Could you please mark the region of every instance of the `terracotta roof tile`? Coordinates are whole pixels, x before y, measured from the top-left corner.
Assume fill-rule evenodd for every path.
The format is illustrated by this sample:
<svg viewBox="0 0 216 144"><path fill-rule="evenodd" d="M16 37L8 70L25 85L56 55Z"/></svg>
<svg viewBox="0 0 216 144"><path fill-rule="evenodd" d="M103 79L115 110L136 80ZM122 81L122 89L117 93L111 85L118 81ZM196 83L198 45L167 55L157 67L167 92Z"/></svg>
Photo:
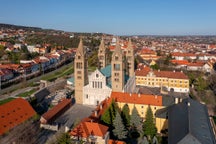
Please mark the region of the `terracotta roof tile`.
<svg viewBox="0 0 216 144"><path fill-rule="evenodd" d="M151 95L141 94L132 94L120 92L112 92L111 94L111 98L115 100L117 102L129 103L138 104L153 105L158 106L162 106L162 96Z"/></svg>
<svg viewBox="0 0 216 144"><path fill-rule="evenodd" d="M5 104L0 106L0 135L1 135L9 130L14 127L18 125L27 120L36 114L36 113L29 103L25 100L21 98L18 98L14 100Z"/></svg>
<svg viewBox="0 0 216 144"><path fill-rule="evenodd" d="M89 137L91 135L99 136L102 137L107 133L108 129L108 127L98 123L92 122L82 122L74 128L71 132L70 134L73 136L81 136L85 138Z"/></svg>
<svg viewBox="0 0 216 144"><path fill-rule="evenodd" d="M48 111L42 115L42 116L47 122L54 118L57 114L67 106L70 104L71 104L71 99L63 99L60 103Z"/></svg>

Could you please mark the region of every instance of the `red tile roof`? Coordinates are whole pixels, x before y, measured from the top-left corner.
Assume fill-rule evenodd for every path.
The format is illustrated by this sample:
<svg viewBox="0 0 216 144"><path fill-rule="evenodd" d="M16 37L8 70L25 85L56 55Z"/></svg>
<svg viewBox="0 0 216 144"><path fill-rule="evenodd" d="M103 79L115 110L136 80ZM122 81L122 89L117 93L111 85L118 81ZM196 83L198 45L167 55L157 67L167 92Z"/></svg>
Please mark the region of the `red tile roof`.
<svg viewBox="0 0 216 144"><path fill-rule="evenodd" d="M180 79L188 79L188 78L183 72L167 71L152 71L156 76L157 77L171 78ZM144 65L138 65L138 67L136 71L135 70L135 75L138 76L147 76L147 75L151 70L150 68Z"/></svg>
<svg viewBox="0 0 216 144"><path fill-rule="evenodd" d="M92 122L82 122L74 128L71 132L70 134L73 136L80 136L86 138L90 136L91 135L103 137L107 132L109 127L103 125L98 123Z"/></svg>
<svg viewBox="0 0 216 144"><path fill-rule="evenodd" d="M153 105L158 106L162 106L162 96L151 95L141 94L132 94L120 92L112 92L111 95L111 99L113 99L117 102L128 103L136 104Z"/></svg>
<svg viewBox="0 0 216 144"><path fill-rule="evenodd" d="M60 112L67 106L70 104L71 104L71 99L65 99L63 100L57 105L42 115L42 116L47 122L52 119ZM43 123L42 120L41 122Z"/></svg>
<svg viewBox="0 0 216 144"><path fill-rule="evenodd" d="M140 76L147 75L150 70L151 70L149 66L148 68L146 65L140 63L138 66L137 70L135 71L135 75L138 76Z"/></svg>
<svg viewBox="0 0 216 144"><path fill-rule="evenodd" d="M174 64L181 65L187 65L185 64L190 63L186 60L171 60L170 62Z"/></svg>
<svg viewBox="0 0 216 144"><path fill-rule="evenodd" d="M122 141L109 139L108 142L108 144L124 144L126 143Z"/></svg>
<svg viewBox="0 0 216 144"><path fill-rule="evenodd" d="M173 56L178 56L187 57L192 56L196 56L196 54L190 53L185 53L175 52L170 54Z"/></svg>
<svg viewBox="0 0 216 144"><path fill-rule="evenodd" d="M0 135L1 135L16 126L27 120L36 114L36 113L29 103L25 100L21 98L17 98L17 99L11 101L7 103L0 106Z"/></svg>
<svg viewBox="0 0 216 144"><path fill-rule="evenodd" d="M187 74L186 76L183 72L169 71L153 71L153 72L156 76L157 77L173 78L176 79L188 79Z"/></svg>

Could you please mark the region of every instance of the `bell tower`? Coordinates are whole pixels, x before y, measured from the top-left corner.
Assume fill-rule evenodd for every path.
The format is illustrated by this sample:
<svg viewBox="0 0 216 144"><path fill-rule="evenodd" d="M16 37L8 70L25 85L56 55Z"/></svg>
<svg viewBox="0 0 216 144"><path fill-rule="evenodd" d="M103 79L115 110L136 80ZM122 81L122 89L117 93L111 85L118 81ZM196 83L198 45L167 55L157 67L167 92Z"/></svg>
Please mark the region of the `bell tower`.
<svg viewBox="0 0 216 144"><path fill-rule="evenodd" d="M88 85L88 78L87 59L85 50L84 50L82 38L81 37L79 44L79 45L76 52L74 63L74 73L75 89L75 99L76 103L82 104L83 102L83 88L87 83Z"/></svg>
<svg viewBox="0 0 216 144"><path fill-rule="evenodd" d="M134 76L134 51L131 41L131 39L129 39L128 45L126 53L126 63L127 63L126 67L127 73L129 76L130 77Z"/></svg>
<svg viewBox="0 0 216 144"><path fill-rule="evenodd" d="M124 87L124 66L123 68L124 64L123 61L124 57L122 51L120 47L118 38L117 37L116 46L116 47L112 55L112 59L111 63L112 69L112 90L116 92L122 92Z"/></svg>
<svg viewBox="0 0 216 144"><path fill-rule="evenodd" d="M108 51L107 53L107 48L105 47L103 38L102 38L99 48L98 55L99 65L99 69L106 67L107 63L107 55Z"/></svg>

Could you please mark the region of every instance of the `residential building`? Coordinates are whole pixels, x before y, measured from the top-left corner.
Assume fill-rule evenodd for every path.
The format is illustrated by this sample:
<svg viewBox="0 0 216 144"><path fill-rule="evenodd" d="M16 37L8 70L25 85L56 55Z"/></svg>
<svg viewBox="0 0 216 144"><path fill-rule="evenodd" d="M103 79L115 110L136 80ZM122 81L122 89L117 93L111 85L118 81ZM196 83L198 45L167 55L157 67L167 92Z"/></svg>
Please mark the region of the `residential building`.
<svg viewBox="0 0 216 144"><path fill-rule="evenodd" d="M121 110L124 106L126 104L128 105L130 112L131 115L132 113L132 111L135 106L141 118L143 118L144 121L145 119L146 113L147 111L147 107L148 109L149 105L153 113L153 116L157 110L160 109L164 108L165 106L163 103L163 97L158 95L152 95L128 93L116 92L112 92L110 98L111 99L115 100L115 101L118 105ZM164 124L166 120L167 119L164 119L156 120L154 116L156 126L157 128L158 133L165 127Z"/></svg>
<svg viewBox="0 0 216 144"><path fill-rule="evenodd" d="M7 132L11 129L22 123L31 118L35 115L36 115L36 113L29 103L25 100L21 98L17 98L17 99L11 101L5 104L1 105L0 106L0 135L1 135Z"/></svg>
<svg viewBox="0 0 216 144"><path fill-rule="evenodd" d="M216 144L216 141L210 121L206 106L196 101L189 98L185 99L181 102L172 106L168 109L168 143L171 144L182 144L186 143L195 144Z"/></svg>
<svg viewBox="0 0 216 144"><path fill-rule="evenodd" d="M135 72L136 76L136 85L138 86L157 87L165 88L169 91L180 92L184 93L188 93L189 91L189 78L182 72L172 71L168 71L152 70L144 65L141 64Z"/></svg>
<svg viewBox="0 0 216 144"><path fill-rule="evenodd" d="M89 121L84 121L80 123L70 132L72 139L77 140L81 140L88 143L92 143L103 144L108 143L109 137L109 130L108 132L109 127L106 126L95 122Z"/></svg>

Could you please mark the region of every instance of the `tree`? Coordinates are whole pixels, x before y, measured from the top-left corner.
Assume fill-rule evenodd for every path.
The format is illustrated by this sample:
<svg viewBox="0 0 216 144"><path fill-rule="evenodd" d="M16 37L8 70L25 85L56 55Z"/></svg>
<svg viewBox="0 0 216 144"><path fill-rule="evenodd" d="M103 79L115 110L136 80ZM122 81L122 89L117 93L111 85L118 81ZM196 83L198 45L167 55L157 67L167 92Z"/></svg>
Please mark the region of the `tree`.
<svg viewBox="0 0 216 144"><path fill-rule="evenodd" d="M125 126L125 127L129 127L130 125L130 117L129 112L130 112L129 108L127 104L125 104L122 109L121 114L122 120L123 118L123 122Z"/></svg>
<svg viewBox="0 0 216 144"><path fill-rule="evenodd" d="M130 119L130 125L132 129L133 130L137 130L137 133L138 131L140 135L142 132L142 125L143 125L141 117L139 115L137 110L135 106L134 107L132 111L132 113Z"/></svg>
<svg viewBox="0 0 216 144"><path fill-rule="evenodd" d="M57 144L71 144L71 142L70 135L68 133L64 133L60 136L61 137L57 139Z"/></svg>
<svg viewBox="0 0 216 144"><path fill-rule="evenodd" d="M115 101L113 99L112 102L108 109L104 111L106 112L102 115L101 120L108 125L112 125L113 123L114 118L115 120L116 112L120 110L119 109Z"/></svg>
<svg viewBox="0 0 216 144"><path fill-rule="evenodd" d="M145 119L144 126L144 134L150 137L150 138L154 138L152 137L155 136L157 131L155 124L153 120L153 113L150 106L148 106Z"/></svg>
<svg viewBox="0 0 216 144"><path fill-rule="evenodd" d="M122 121L122 119L118 111L116 114L116 116L113 122L113 128L114 126L113 132L114 136L115 136L119 139L121 140L122 139L126 138L127 132L124 125Z"/></svg>
<svg viewBox="0 0 216 144"><path fill-rule="evenodd" d="M159 68L158 64L153 64L155 65L151 65L150 68L152 68L154 70L158 70Z"/></svg>

